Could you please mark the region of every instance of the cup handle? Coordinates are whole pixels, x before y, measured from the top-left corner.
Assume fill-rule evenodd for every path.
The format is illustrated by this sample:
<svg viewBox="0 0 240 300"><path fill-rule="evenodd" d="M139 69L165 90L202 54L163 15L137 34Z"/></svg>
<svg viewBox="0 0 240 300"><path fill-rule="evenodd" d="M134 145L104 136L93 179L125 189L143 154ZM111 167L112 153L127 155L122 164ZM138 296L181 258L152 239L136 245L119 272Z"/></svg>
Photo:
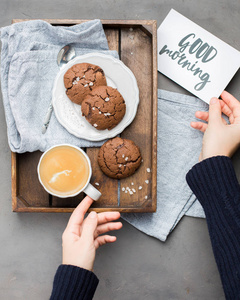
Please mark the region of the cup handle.
<svg viewBox="0 0 240 300"><path fill-rule="evenodd" d="M91 184L89 183L85 189L82 191L85 193L91 198L96 201L99 199L102 194Z"/></svg>

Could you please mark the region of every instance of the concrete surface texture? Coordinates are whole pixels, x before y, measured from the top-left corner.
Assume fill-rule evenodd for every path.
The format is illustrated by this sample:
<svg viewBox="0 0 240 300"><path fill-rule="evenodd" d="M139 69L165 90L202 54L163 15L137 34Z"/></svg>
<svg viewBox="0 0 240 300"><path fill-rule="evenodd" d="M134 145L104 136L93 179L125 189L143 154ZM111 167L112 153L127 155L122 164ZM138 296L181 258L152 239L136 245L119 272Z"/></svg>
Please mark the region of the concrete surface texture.
<svg viewBox="0 0 240 300"><path fill-rule="evenodd" d="M125 300L146 299L150 300L163 299L171 300L184 299L202 299L207 300L224 299L222 287L212 251L205 220L188 217L184 217L165 243L159 241L140 232L124 221L122 230L116 233L118 240L115 244L104 246L98 250L94 271L101 281L95 295L95 299L110 300L114 299ZM19 214L11 212L11 167L10 152L7 139L7 131L3 106L0 100L0 191L1 195L0 216L0 300L29 299L48 299L51 292L53 279L56 269L61 262L61 236L69 218L69 214ZM82 19L156 19L159 26L171 8L178 11L235 48L240 51L239 31L240 27L240 0L198 0L135 0L131 1L121 0L64 1L56 0L21 0L17 1L5 0L0 0L0 27L10 24L13 18L39 19L45 18ZM158 87L168 90L188 94L188 92L170 80L159 74ZM240 73L238 72L226 89L240 99ZM233 159L238 176L240 175L239 151Z"/></svg>

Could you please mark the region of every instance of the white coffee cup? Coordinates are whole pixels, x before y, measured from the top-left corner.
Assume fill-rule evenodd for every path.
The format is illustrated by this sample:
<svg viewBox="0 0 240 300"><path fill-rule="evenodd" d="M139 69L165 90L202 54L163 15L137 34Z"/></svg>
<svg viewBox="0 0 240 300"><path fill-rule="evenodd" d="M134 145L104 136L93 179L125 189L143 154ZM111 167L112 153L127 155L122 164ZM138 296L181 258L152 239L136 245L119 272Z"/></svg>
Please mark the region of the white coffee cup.
<svg viewBox="0 0 240 300"><path fill-rule="evenodd" d="M100 198L101 194L97 189L90 184L90 181L92 173L91 163L88 156L82 149L72 145L68 144L60 144L50 148L42 154L39 161L37 169L39 181L44 188L49 194L62 198L72 197L77 195L82 192L86 193L90 197L95 201ZM69 182L75 182L75 187L69 191L63 191L65 183ZM84 177L84 179L79 179L80 170ZM54 173L53 169L57 167L59 172ZM58 188L52 186L58 184ZM89 174L84 174L87 172ZM76 171L74 170L76 167Z"/></svg>

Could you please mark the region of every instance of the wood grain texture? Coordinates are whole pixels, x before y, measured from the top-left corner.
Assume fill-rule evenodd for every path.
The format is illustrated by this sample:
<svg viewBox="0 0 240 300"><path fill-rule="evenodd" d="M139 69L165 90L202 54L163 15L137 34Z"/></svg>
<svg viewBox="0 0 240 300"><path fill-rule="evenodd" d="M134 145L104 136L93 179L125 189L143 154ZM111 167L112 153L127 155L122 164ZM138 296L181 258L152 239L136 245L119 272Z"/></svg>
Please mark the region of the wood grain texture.
<svg viewBox="0 0 240 300"><path fill-rule="evenodd" d="M18 206L17 191L17 157L16 153L11 152L11 183L12 201L12 211L17 211Z"/></svg>
<svg viewBox="0 0 240 300"><path fill-rule="evenodd" d="M49 206L49 196L47 192L43 188L38 180L37 169L38 162L41 155L41 151L37 151L32 153L27 152L23 154L18 154L14 161L16 168L15 173L16 175L14 184L15 188L14 195L16 200L16 196L18 200L18 206L22 206L24 205L38 207L45 206Z"/></svg>
<svg viewBox="0 0 240 300"><path fill-rule="evenodd" d="M138 171L132 176L125 179L121 180L120 184L121 188L120 196L121 206L128 207L140 207L145 205L149 199L152 199L151 188L151 173L147 172L147 168L152 172L152 140L151 140L153 132L152 123L152 111L153 107L152 102L152 54L151 56L152 48L151 38L140 28L133 29L121 29L121 59L132 71L136 77L139 89L140 100L137 114L133 122L122 132L121 137L133 140L140 148L143 161ZM125 193L126 192L121 190L128 187L133 190L133 194Z"/></svg>
<svg viewBox="0 0 240 300"><path fill-rule="evenodd" d="M109 178L101 172L97 162L97 157L99 148L87 148L86 151L91 161L93 172L91 183L102 192L102 196L96 203L95 201L89 211L94 210L97 212L107 211L134 212L154 212L156 209L156 200L157 144L157 32L156 21L148 20L101 20L103 25L110 49L118 51L121 59L133 72L137 80L140 93L140 102L136 117L130 126L125 129L120 137L131 139L140 147L143 159L143 163L137 172L133 176L119 181ZM38 181L37 174L34 174L41 152L20 154L12 153L12 207L13 211L22 212L72 212L74 208L81 200L85 195L82 193L75 197L65 199L61 198L53 197L47 194ZM48 20L46 21L54 25L69 25L79 24L88 20ZM128 187L136 189L136 191L133 195L127 194L122 191L122 187ZM28 20L16 19L12 23L26 21ZM147 173L147 168L150 168L151 172ZM144 180L149 180L148 185ZM143 187L139 190L139 186Z"/></svg>
<svg viewBox="0 0 240 300"><path fill-rule="evenodd" d="M116 27L119 28L125 28L131 26L149 26L149 30L152 30L153 26L153 24L157 22L154 20L121 20L101 19L101 23L104 25L108 25L112 28ZM87 21L91 21L88 19L41 19L53 25L60 25L67 24L68 26L73 25L80 24ZM12 23L16 23L20 22L29 21L29 19L14 19L13 18ZM40 20L38 19L30 19L33 20Z"/></svg>
<svg viewBox="0 0 240 300"><path fill-rule="evenodd" d="M55 196L50 196L49 206L51 206L53 208L57 207L70 208L75 208L81 201L84 197L84 193L83 192L78 195L73 197L64 198L60 198Z"/></svg>

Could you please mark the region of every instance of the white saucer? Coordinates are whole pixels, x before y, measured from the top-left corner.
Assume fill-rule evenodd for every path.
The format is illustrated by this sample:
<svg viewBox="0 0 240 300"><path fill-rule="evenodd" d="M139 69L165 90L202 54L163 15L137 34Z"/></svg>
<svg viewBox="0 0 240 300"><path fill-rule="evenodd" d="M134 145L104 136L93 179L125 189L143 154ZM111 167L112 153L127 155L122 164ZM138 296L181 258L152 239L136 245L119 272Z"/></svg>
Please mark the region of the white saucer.
<svg viewBox="0 0 240 300"><path fill-rule="evenodd" d="M99 141L114 137L122 132L133 120L136 114L139 101L139 91L136 79L130 69L124 65L124 63L117 59L111 56L99 53L92 53L76 57L63 67L58 74L55 80L52 95L52 101L55 114L60 124L66 128L70 133L80 138L93 141ZM122 95L126 104L126 114L120 123L114 128L110 130L98 130L91 126L81 113L81 106L70 101L66 94L63 78L66 71L75 64L84 62L97 65L103 69L107 80L107 85L118 89L118 90Z"/></svg>

